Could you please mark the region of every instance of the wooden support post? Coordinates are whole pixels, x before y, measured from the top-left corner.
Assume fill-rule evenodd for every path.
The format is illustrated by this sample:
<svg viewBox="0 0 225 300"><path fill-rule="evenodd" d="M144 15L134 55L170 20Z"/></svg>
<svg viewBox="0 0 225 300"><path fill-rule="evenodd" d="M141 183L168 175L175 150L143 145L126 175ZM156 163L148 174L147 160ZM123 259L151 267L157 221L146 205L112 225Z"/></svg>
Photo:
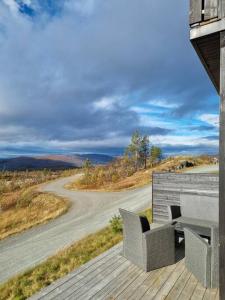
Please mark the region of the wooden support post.
<svg viewBox="0 0 225 300"><path fill-rule="evenodd" d="M225 299L225 31L220 32L220 98L221 96L220 105L220 135L219 158L219 228L220 250L219 267L220 299L223 300Z"/></svg>

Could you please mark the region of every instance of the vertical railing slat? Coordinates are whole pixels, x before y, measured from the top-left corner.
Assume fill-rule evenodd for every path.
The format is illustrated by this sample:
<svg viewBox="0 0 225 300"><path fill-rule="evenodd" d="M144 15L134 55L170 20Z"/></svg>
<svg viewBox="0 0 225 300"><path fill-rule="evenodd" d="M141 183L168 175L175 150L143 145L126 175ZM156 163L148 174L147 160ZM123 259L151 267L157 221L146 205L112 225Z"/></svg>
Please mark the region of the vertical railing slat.
<svg viewBox="0 0 225 300"><path fill-rule="evenodd" d="M190 0L190 12L189 19L190 25L195 24L193 23L198 23L202 21L202 0Z"/></svg>
<svg viewBox="0 0 225 300"><path fill-rule="evenodd" d="M211 20L209 19L217 18L218 16L218 8L219 4L218 0L205 0L204 15L204 21Z"/></svg>

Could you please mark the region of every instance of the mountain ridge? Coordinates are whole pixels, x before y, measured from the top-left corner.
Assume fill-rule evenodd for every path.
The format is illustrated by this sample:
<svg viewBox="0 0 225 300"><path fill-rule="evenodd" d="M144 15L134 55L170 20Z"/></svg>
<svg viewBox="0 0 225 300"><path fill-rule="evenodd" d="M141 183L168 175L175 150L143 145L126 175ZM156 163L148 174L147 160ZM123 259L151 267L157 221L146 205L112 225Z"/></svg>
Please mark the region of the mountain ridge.
<svg viewBox="0 0 225 300"><path fill-rule="evenodd" d="M59 169L76 168L80 168L85 160L88 159L92 162L93 165L104 164L111 162L114 158L113 156L102 154L72 154L70 155L55 155L33 156L34 157L28 156L20 156L12 158L8 158L0 159L0 170L13 171L17 170L19 171L26 170L49 169L55 169L53 170Z"/></svg>

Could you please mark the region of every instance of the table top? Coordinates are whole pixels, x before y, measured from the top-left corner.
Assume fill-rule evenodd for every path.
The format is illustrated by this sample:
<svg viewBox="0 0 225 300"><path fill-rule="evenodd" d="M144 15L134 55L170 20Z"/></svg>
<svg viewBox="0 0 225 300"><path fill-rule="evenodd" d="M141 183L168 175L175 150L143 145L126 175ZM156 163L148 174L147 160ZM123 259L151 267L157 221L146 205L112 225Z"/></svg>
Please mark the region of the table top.
<svg viewBox="0 0 225 300"><path fill-rule="evenodd" d="M178 231L183 231L185 227L187 227L193 230L199 234L202 235L210 237L211 235L211 228L213 228L218 227L218 223L210 221L197 219L184 217L180 217L172 221L177 222L175 225L175 230Z"/></svg>

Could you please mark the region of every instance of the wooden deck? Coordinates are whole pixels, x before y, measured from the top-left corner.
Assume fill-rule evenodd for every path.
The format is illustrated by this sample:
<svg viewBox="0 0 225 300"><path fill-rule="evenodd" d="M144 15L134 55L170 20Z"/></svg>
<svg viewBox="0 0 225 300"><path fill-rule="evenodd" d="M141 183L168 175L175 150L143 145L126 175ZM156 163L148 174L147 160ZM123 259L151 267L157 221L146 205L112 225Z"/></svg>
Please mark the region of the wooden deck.
<svg viewBox="0 0 225 300"><path fill-rule="evenodd" d="M187 271L184 264L184 259L180 260L174 265L147 273L144 272L121 256L122 244L119 244L81 267L43 290L38 294L32 297L33 300L42 299L48 300L52 299L56 300L71 299L82 300L93 299L97 300L104 299L112 300L117 299L123 300L127 299L131 300L146 299L161 299L174 300L178 299L183 300L189 299L196 300L209 300L219 299L218 289L204 289L192 274Z"/></svg>

